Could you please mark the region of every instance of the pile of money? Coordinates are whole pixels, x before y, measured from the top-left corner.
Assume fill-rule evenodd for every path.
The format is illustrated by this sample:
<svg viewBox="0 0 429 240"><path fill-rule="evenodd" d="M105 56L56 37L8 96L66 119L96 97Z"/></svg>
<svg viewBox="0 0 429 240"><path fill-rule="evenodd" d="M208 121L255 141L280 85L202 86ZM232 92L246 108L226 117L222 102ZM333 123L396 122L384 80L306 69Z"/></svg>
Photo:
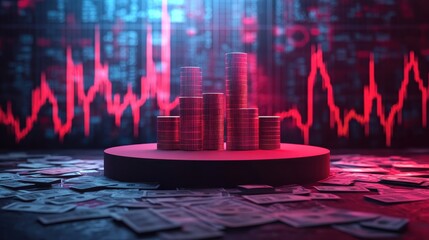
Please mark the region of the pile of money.
<svg viewBox="0 0 429 240"><path fill-rule="evenodd" d="M180 105L180 150L186 150L193 151L202 150L203 142L203 97L179 97Z"/></svg>
<svg viewBox="0 0 429 240"><path fill-rule="evenodd" d="M180 117L178 116L158 116L157 119L157 149L162 150L177 150L180 148L179 141L179 135Z"/></svg>
<svg viewBox="0 0 429 240"><path fill-rule="evenodd" d="M278 116L259 116L259 149L270 150L276 149L280 149L280 117Z"/></svg>
<svg viewBox="0 0 429 240"><path fill-rule="evenodd" d="M276 186L245 184L232 188L188 189L190 188L164 189L156 183L131 183L114 181L103 176L103 161L99 159L74 158L69 156L37 155L21 153L0 155L0 160L16 161L16 168L8 168L0 172L0 200L2 211L13 211L39 213L38 222L49 229L50 225L106 218L115 221L121 226L140 235L163 239L201 239L222 237L233 229L254 227L271 223L284 224L305 231L309 227L330 226L334 229L361 238L403 238L410 220L397 214L391 214L392 204L409 204L420 201L424 204L429 201L429 165L416 162L409 158L398 156L381 157L361 155L331 155L331 176L316 183L303 186L295 185ZM365 201L369 204L384 205L376 212L370 212L357 206L359 201ZM346 204L353 198L353 204Z"/></svg>
<svg viewBox="0 0 429 240"><path fill-rule="evenodd" d="M203 140L203 150L224 150L224 131L225 109L225 102L223 93L203 93L203 116L204 121Z"/></svg>
<svg viewBox="0 0 429 240"><path fill-rule="evenodd" d="M226 150L255 150L260 149L271 150L280 148L280 118L277 116L265 116L258 118L258 108L248 108L247 100L248 96L247 69L247 54L240 52L232 52L225 54L225 96L221 93L206 93L202 94L202 74L200 68L191 66L181 68L180 75L180 121L179 136L179 148L182 150L192 151L205 150L224 150L224 119L226 113ZM163 150L177 150L177 135L175 131L161 130L165 120L158 117L158 149Z"/></svg>

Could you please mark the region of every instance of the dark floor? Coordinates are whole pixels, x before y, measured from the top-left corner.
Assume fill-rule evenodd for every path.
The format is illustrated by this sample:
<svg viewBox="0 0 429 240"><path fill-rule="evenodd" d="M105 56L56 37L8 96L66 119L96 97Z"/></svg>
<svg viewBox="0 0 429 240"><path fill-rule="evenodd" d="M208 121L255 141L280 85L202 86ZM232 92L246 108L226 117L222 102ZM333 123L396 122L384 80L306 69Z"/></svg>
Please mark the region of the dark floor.
<svg viewBox="0 0 429 240"><path fill-rule="evenodd" d="M285 202L257 205L243 198L244 190L230 189L194 190L187 196L172 198L171 202L161 198L148 198L147 194L161 190L145 190L141 187L132 187L127 191L113 187L115 183L103 178L102 150L29 151L25 154L10 152L0 153L0 185L6 182L24 182L30 178L60 178L62 182L51 185L35 185L16 189L8 187L3 187L4 192L11 192L10 197L0 198L0 208L14 202L32 204L36 203L49 205L49 199L57 198L42 195L31 201L24 201L18 197L30 192L35 192L45 189L57 189L61 191L82 183L111 183L110 187L101 184L98 188L87 191L72 191L75 195L79 194L92 195L97 194L97 198L84 202L65 204L64 205L77 205L70 213L89 209L94 212L110 210L117 211L116 217L127 212L150 208L159 209L178 209L193 201L200 201L203 197L195 193L204 192L209 194L204 198L213 200L206 207L203 202L194 209L204 209L215 216L213 219L201 212L194 216L200 223L210 225L208 232L225 239L355 239L351 234L334 229L331 225L310 227L297 227L275 220L265 224L248 224L248 226L236 227L218 222L214 218L224 220L226 216L212 211L217 201L231 202L247 205L268 216L300 210L329 207L377 214L407 219L409 224L403 229L398 231L388 231L376 230L371 236L405 239L427 239L429 235L429 195L425 191L429 191L429 167L421 164L429 164L429 149L417 149L395 150L386 149L382 150L337 150L331 154L331 174L334 178L349 179L355 185L367 182L363 177L378 177L380 189L360 193L331 193L341 198L337 200L312 200L296 202ZM178 222L182 230L158 231L148 234L137 234L122 220L115 220L110 216L98 219L75 221L47 225L40 222L39 218L45 216L61 216L65 213L54 213L50 214L0 210L0 239L151 239L177 239L202 238L201 229L197 230L197 234L185 227L196 222ZM417 193L422 199L418 201L387 204L365 198L365 195L393 194L408 196ZM72 168L73 173L92 176L99 180L69 182L77 176L46 175L35 172L55 168L61 169ZM291 194L293 190L302 190L306 197L305 191L318 192L313 186L336 186L322 183L314 183L298 186L289 186L279 187L275 190ZM349 172L365 169L361 166L348 166L347 162L352 165L357 162L371 164L388 171L386 173L373 175L369 173L353 174ZM246 223L245 212L238 212L234 223ZM385 181L391 177L400 176L407 172L414 177L392 181ZM42 154L70 156L72 159L62 159L43 156L35 156L31 154ZM11 180L9 175L1 175L6 172L18 168ZM138 208L131 208L128 204L137 202L142 205ZM387 185L388 190L380 188ZM82 161L73 162L74 158ZM192 206L187 209L195 211ZM179 233L170 235L164 233ZM400 193L397 189L404 189Z"/></svg>

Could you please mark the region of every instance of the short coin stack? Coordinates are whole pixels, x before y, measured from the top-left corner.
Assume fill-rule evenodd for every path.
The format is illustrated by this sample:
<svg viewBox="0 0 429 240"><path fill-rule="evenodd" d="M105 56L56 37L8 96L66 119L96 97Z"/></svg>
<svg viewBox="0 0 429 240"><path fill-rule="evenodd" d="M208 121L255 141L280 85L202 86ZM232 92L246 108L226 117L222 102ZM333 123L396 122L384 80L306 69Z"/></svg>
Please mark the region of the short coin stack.
<svg viewBox="0 0 429 240"><path fill-rule="evenodd" d="M257 150L259 147L259 133L258 112L258 108L240 108L238 109L228 109L227 114L228 118L227 119L228 124L227 127L227 150Z"/></svg>
<svg viewBox="0 0 429 240"><path fill-rule="evenodd" d="M260 116L259 119L259 148L262 149L267 150L280 149L280 117L278 116Z"/></svg>
<svg viewBox="0 0 429 240"><path fill-rule="evenodd" d="M224 128L225 102L223 93L203 93L204 125L203 144L203 149L208 150L224 150Z"/></svg>
<svg viewBox="0 0 429 240"><path fill-rule="evenodd" d="M182 97L188 97L199 96L199 98L202 94L202 73L200 67L186 66L188 67L181 67L180 78L180 93Z"/></svg>
<svg viewBox="0 0 429 240"><path fill-rule="evenodd" d="M181 117L180 126L180 149L182 150L195 151L202 150L203 136L203 97L180 97L180 119Z"/></svg>
<svg viewBox="0 0 429 240"><path fill-rule="evenodd" d="M162 150L177 150L180 148L179 141L179 133L180 117L178 116L158 116L157 119L157 149Z"/></svg>

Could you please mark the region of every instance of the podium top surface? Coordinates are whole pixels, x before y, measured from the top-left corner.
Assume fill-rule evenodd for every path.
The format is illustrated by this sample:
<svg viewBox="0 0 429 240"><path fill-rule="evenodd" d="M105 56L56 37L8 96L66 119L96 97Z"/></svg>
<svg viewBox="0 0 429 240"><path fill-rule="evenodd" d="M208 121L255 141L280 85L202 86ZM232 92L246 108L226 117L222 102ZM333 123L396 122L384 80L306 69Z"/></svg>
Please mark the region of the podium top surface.
<svg viewBox="0 0 429 240"><path fill-rule="evenodd" d="M306 145L290 144L281 143L281 148L277 150L251 150L247 151L213 150L198 151L166 150L157 150L156 143L150 143L148 144L139 144L116 147L109 148L105 150L105 154L120 156L127 158L163 160L178 160L182 161L186 160L191 161L244 161L279 160L305 158L329 154L329 150L324 148Z"/></svg>

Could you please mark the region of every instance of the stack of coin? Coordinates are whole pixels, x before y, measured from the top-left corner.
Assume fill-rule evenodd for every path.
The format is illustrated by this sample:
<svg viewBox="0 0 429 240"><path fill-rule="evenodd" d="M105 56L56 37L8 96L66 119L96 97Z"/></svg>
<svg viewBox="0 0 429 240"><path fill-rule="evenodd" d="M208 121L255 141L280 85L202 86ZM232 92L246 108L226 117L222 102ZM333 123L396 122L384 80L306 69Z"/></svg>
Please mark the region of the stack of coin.
<svg viewBox="0 0 429 240"><path fill-rule="evenodd" d="M203 114L204 118L203 145L203 149L208 150L224 150L224 124L225 106L224 93L203 93Z"/></svg>
<svg viewBox="0 0 429 240"><path fill-rule="evenodd" d="M203 136L203 97L179 97L180 105L180 149L183 150L193 151L202 150Z"/></svg>
<svg viewBox="0 0 429 240"><path fill-rule="evenodd" d="M227 150L255 150L259 148L259 137L258 108L239 108L237 109L227 109Z"/></svg>
<svg viewBox="0 0 429 240"><path fill-rule="evenodd" d="M180 149L179 140L179 135L180 117L178 116L158 116L157 119L157 149L162 150L176 150Z"/></svg>
<svg viewBox="0 0 429 240"><path fill-rule="evenodd" d="M184 97L201 96L202 92L202 73L200 67L186 66L188 67L181 67L180 76L180 95Z"/></svg>
<svg viewBox="0 0 429 240"><path fill-rule="evenodd" d="M262 149L267 150L280 149L280 117L278 116L260 116L259 119L259 148Z"/></svg>
<svg viewBox="0 0 429 240"><path fill-rule="evenodd" d="M226 137L227 141L227 150L244 150L253 149L255 143L259 138L256 140L252 138L255 131L255 128L248 129L246 124L254 126L250 123L258 120L256 108L256 120L253 117L254 110L247 109L247 93L248 89L247 84L247 54L239 52L233 52L225 54L225 71L226 107L227 129L226 127L227 135ZM256 125L256 130L257 132L258 125Z"/></svg>
<svg viewBox="0 0 429 240"><path fill-rule="evenodd" d="M225 55L225 69L226 77L225 81L226 93L226 108L246 108L248 99L247 91L248 93L247 76L247 54L239 52L232 52Z"/></svg>

